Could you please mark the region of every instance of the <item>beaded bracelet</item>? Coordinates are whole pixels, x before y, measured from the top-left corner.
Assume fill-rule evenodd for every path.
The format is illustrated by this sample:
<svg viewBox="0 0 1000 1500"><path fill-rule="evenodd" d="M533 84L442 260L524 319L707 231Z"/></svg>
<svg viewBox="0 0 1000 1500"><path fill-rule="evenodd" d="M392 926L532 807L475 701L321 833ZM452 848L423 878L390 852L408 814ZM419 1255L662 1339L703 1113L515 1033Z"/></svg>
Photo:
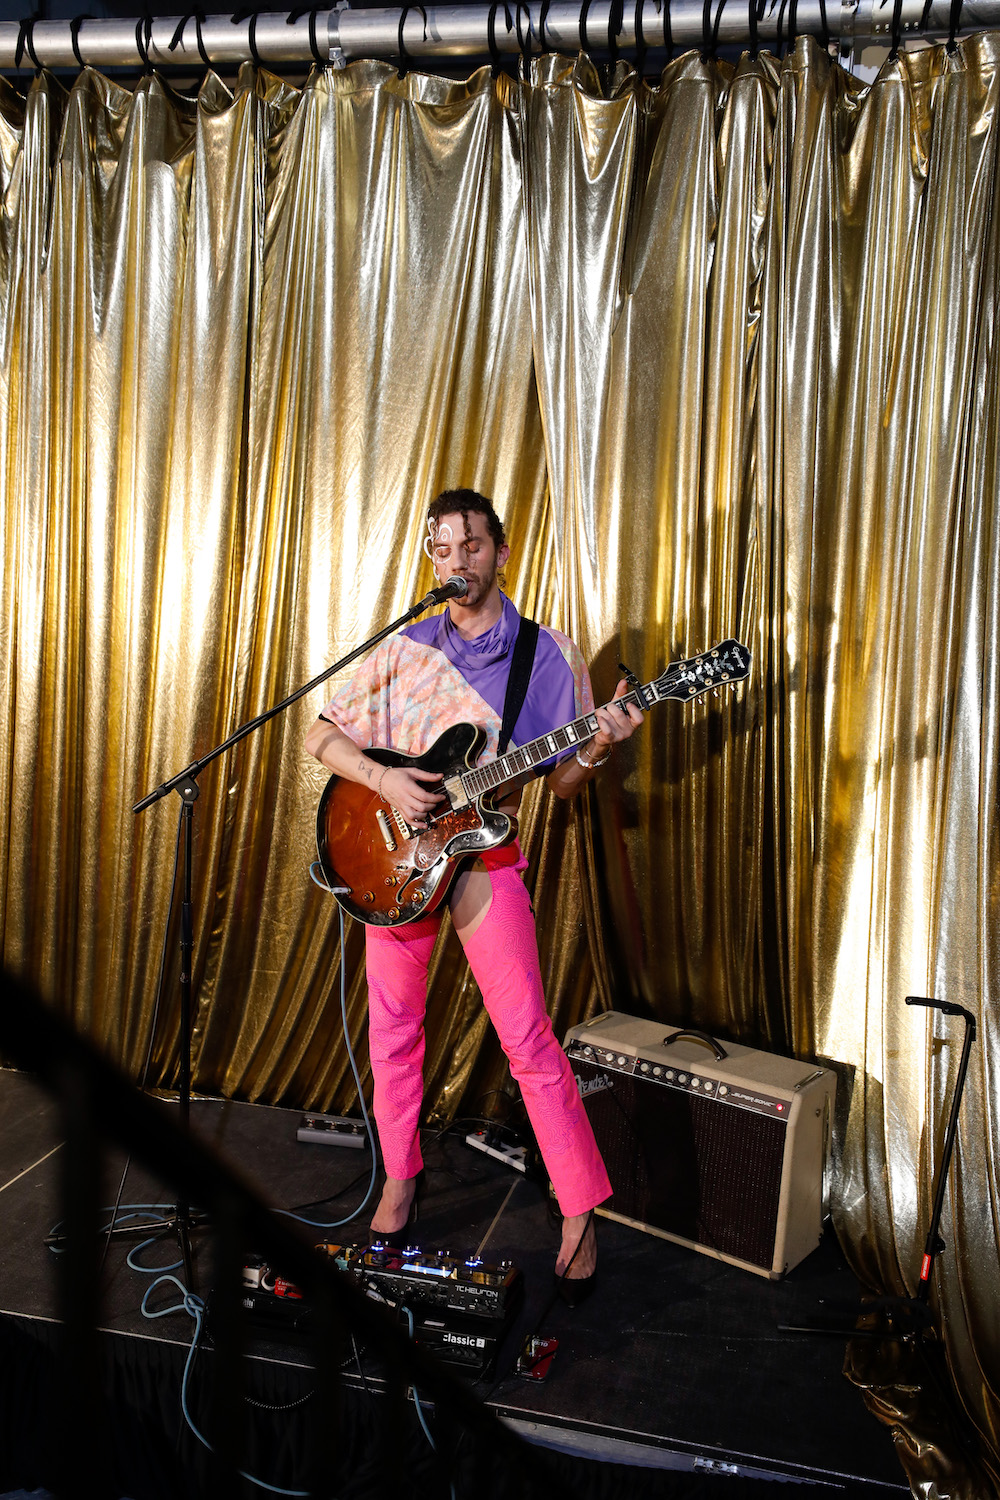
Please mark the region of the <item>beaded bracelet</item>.
<svg viewBox="0 0 1000 1500"><path fill-rule="evenodd" d="M584 759L578 747L576 751L576 761L585 769L590 770L595 769L607 762L611 756L611 748L609 746L604 755L598 759L594 761Z"/></svg>
<svg viewBox="0 0 1000 1500"><path fill-rule="evenodd" d="M381 773L377 785L377 795L383 800L385 800L382 795L381 788L384 777L390 767L386 766Z"/></svg>

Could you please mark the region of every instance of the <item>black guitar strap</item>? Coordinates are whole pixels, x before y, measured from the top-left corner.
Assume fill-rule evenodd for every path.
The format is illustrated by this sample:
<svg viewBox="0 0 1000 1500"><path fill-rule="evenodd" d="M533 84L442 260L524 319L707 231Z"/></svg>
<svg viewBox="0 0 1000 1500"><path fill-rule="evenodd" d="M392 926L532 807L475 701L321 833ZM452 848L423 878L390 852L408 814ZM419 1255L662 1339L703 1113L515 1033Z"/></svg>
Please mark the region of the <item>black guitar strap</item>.
<svg viewBox="0 0 1000 1500"><path fill-rule="evenodd" d="M530 679L540 627L536 621L522 617L513 652L504 707L501 731L498 746L498 756L505 753L525 699Z"/></svg>

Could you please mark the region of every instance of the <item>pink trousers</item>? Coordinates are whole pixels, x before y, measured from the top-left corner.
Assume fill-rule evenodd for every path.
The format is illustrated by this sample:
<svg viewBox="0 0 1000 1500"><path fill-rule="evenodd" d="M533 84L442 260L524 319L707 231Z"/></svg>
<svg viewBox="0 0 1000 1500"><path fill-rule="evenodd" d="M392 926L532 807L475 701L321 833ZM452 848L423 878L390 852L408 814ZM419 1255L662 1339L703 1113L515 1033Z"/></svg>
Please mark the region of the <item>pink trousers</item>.
<svg viewBox="0 0 1000 1500"><path fill-rule="evenodd" d="M465 945L466 956L519 1087L560 1208L566 1217L584 1213L611 1195L611 1187L567 1058L555 1037L545 1008L533 914L520 871L525 862L489 870L493 896L489 911ZM386 1172L395 1179L412 1178L422 1167L418 1130L423 1090L424 1022L428 968L441 917L436 915L396 928L366 927L366 962L369 993L369 1049L374 1082L374 1107Z"/></svg>

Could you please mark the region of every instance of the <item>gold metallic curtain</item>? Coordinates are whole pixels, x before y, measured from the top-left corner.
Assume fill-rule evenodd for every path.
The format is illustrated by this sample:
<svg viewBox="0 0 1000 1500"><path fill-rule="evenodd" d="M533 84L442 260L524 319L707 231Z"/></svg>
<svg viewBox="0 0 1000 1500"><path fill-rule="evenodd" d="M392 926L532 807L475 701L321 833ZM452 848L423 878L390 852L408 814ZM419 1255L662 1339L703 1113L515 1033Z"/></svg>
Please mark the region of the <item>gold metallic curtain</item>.
<svg viewBox="0 0 1000 1500"><path fill-rule="evenodd" d="M968 1409L995 1453L1000 1379L996 1028L1000 569L998 360L997 37L900 56L864 91L806 39L786 60L674 61L652 89L623 66L602 78L586 60L542 59L525 85L480 72L463 85L367 63L313 75L300 91L248 67L233 93L210 74L194 102L150 76L132 94L87 69L69 92L42 76L24 99L0 81L0 743L0 882L4 962L37 982L136 1073L145 1054L169 898L177 799L133 817L133 800L402 610L429 582L421 545L423 504L445 485L472 484L497 497L515 548L507 579L516 603L574 635L609 695L622 657L642 678L728 634L747 640L756 661L747 687L697 706L666 705L572 809L533 793L523 816L551 1004L558 1030L611 1003L838 1063L842 1078L835 1213L842 1237L871 1285L914 1290L961 1033L902 1004L908 992L962 1002L980 1021L935 1276L948 1353ZM323 774L300 750L320 693L205 772L196 817L196 1086L230 1095L319 1107L350 1102L337 999L338 918L306 873ZM429 1108L444 1120L504 1081L456 944L443 941L434 960L427 1063ZM948 1472L953 1454L900 1439L916 1485L985 1496L997 1480ZM170 982L153 1038L155 1082L176 1074L176 987ZM365 1027L360 933L347 931L348 1009L356 1042Z"/></svg>

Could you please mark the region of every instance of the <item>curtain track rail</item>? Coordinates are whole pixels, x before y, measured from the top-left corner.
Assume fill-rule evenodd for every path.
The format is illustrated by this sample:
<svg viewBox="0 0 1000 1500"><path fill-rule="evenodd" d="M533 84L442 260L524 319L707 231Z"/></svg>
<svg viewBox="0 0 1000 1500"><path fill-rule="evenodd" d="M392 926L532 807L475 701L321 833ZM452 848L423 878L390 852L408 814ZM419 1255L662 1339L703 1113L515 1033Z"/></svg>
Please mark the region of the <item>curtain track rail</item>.
<svg viewBox="0 0 1000 1500"><path fill-rule="evenodd" d="M611 41L626 57L637 48L637 30L647 50L664 49L666 24L675 50L704 42L706 6L702 0L595 0L589 5L553 0L546 11L542 35L542 3L454 5L351 10L343 0L337 9L260 14L234 22L230 15L174 17L0 22L0 71L75 68L82 62L97 68L142 66L146 60L155 67L231 68L256 56L263 65L275 68L322 59L338 66L359 58L438 60L489 57L491 29L495 52L513 59L520 52L553 51L572 54L581 49L603 57L612 49L608 39L617 18L620 28ZM757 23L758 43L766 48L787 40L791 13L796 35L824 36L846 52L867 41L889 41L893 28L894 0L825 0L763 0L764 11ZM946 0L902 0L898 23L900 38L940 39L949 35L952 9ZM739 46L752 36L747 0L726 0L718 17L718 0L705 0L719 46ZM1000 26L1000 0L968 0L961 8L959 32L990 29Z"/></svg>

